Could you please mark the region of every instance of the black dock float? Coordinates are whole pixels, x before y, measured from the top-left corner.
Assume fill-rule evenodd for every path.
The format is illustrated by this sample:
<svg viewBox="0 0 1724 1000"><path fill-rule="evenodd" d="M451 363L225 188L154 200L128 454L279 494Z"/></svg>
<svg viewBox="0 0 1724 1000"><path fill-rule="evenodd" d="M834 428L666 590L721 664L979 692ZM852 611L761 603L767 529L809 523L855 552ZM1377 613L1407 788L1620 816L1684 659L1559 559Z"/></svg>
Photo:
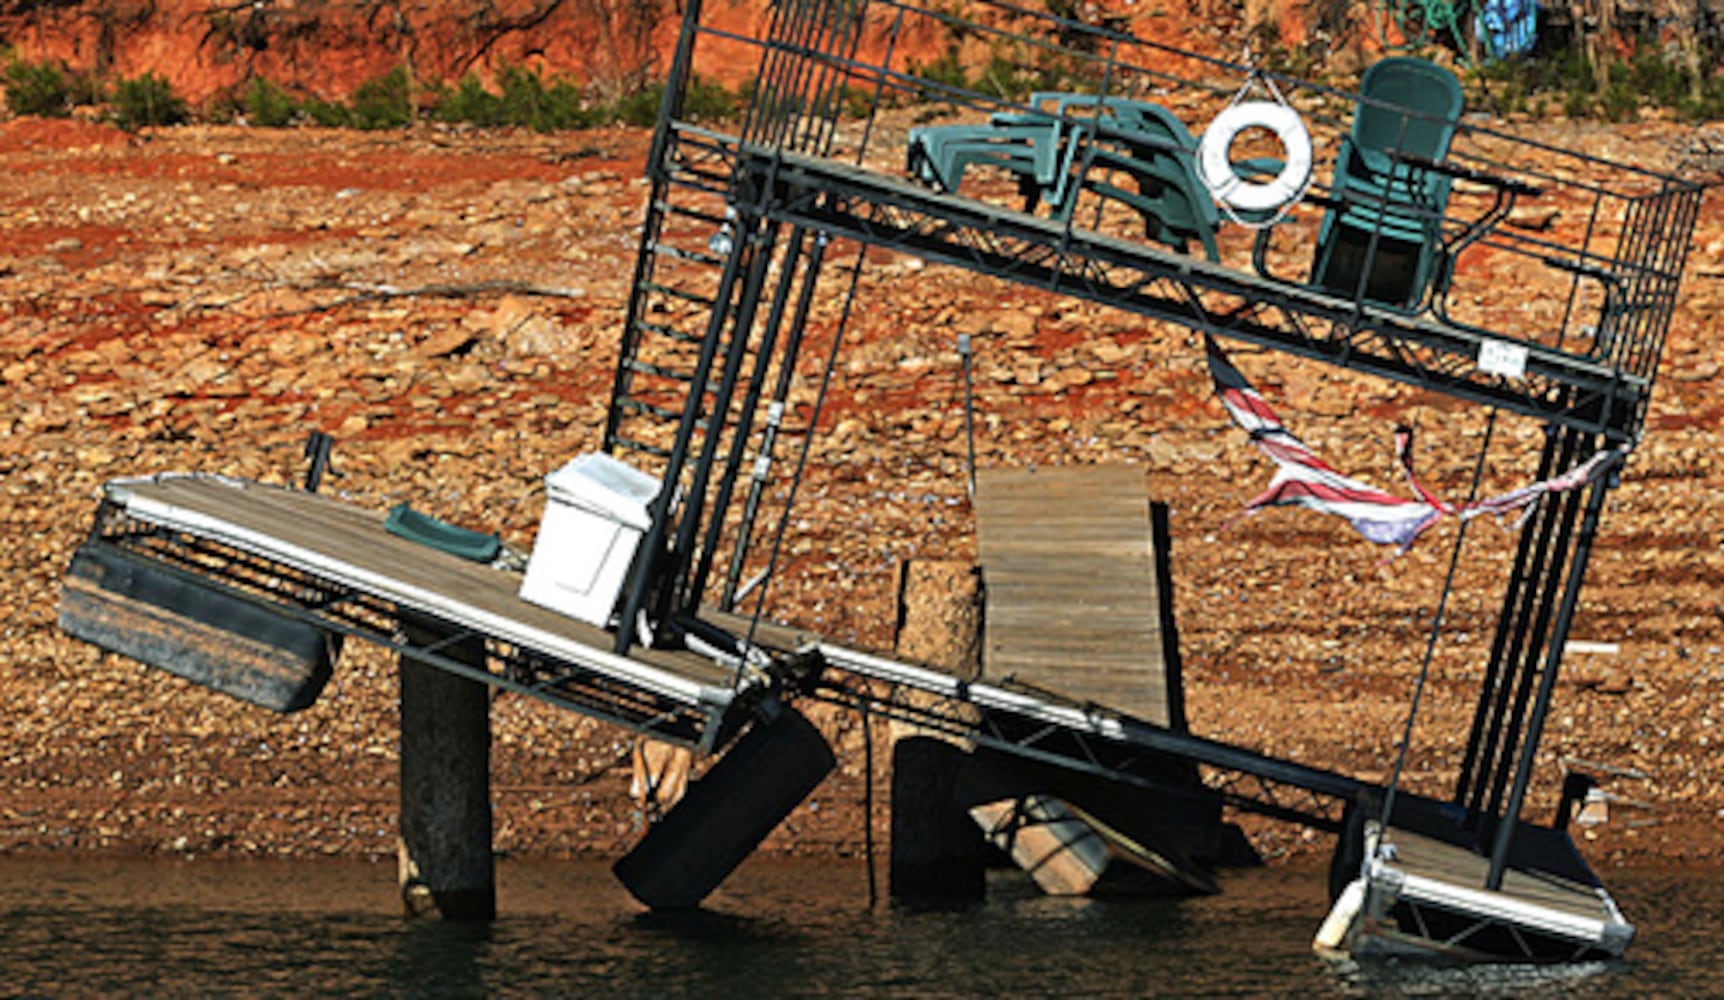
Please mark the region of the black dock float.
<svg viewBox="0 0 1724 1000"><path fill-rule="evenodd" d="M260 598L96 541L76 550L63 586L58 624L67 634L223 693L278 712L295 712L313 704L328 680L342 644L342 637L313 625Z"/></svg>
<svg viewBox="0 0 1724 1000"><path fill-rule="evenodd" d="M697 907L836 766L835 756L824 738L807 718L792 708L780 706L774 719L758 722L701 778L691 783L685 797L648 832L638 845L612 867L618 878L638 900L655 909L689 909Z"/></svg>

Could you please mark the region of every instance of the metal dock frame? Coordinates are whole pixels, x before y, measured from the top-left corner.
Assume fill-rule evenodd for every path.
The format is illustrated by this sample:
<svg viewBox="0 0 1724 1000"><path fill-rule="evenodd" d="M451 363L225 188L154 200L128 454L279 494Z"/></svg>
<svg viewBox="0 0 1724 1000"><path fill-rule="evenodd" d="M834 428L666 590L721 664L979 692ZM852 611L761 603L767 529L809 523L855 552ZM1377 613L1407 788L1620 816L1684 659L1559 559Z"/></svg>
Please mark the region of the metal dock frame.
<svg viewBox="0 0 1724 1000"><path fill-rule="evenodd" d="M340 634L354 636L490 686L537 699L673 743L708 752L723 743L746 719L749 684L733 687L724 669L708 663L702 677L608 652L606 634L571 621L544 628L549 618L514 598L517 576L462 561L385 534L380 519L328 498L281 487L202 476L173 476L110 482L85 546L124 551L232 590L265 599L276 612ZM442 649L469 636L484 640L488 670L443 654ZM328 540L329 524L338 519L374 536L363 549ZM438 622L450 637L428 646L413 642L407 620ZM372 556L394 548L396 554L386 566Z"/></svg>
<svg viewBox="0 0 1724 1000"><path fill-rule="evenodd" d="M752 104L736 133L684 119L680 95L667 95L648 167L654 193L606 437L606 449L631 453L682 492L663 490L648 541L627 593L627 616L694 612L710 600L731 611L736 573L722 594L708 592L707 566L745 562L757 513L752 502L740 528L727 535L723 515L744 470L770 465L778 418L758 388L796 364L808 313L784 307L797 280L804 300L823 272L807 248L840 239L893 250L1423 389L1543 423L1549 436L1540 475L1559 473L1595 447L1633 445L1641 434L1702 193L1700 185L1674 176L1525 141L1464 120L1442 168L1485 191L1474 217L1437 220L1455 254L1494 253L1511 265L1552 269L1566 293L1554 322L1471 315L1443 289L1425 308L1399 308L1270 275L1259 246L1252 271L1216 264L1081 223L1076 212L1052 220L967 192L935 190L906 178L890 154L876 154L878 112L887 105L941 101L955 114L1036 113L1028 104L936 79L899 55L899 38L921 31L984 39L1034 66L1058 61L1098 95L1195 97L1181 107L1219 109L1233 90L1200 80L1270 78L1316 128L1343 130L1358 96L1168 48L1124 32L983 2L958 11L895 0L786 0L759 38L707 25L697 2L687 6L672 87L694 80L708 47L732 62L752 50L762 66ZM1531 778L1532 762L1611 477L1541 506L1522 533L1454 802L1470 810L1475 827L1500 827L1487 885L1500 885L1512 831ZM1326 776L1166 733L1133 733L1149 746L1314 791L1348 793ZM1505 225L1513 197L1542 190L1586 220L1581 237L1567 241ZM921 690L945 682L823 649L843 670ZM649 315L682 316L671 357L699 348L693 369L655 360ZM1110 726L1082 713L1043 720L1044 731L1098 736ZM659 280L666 267L694 261L716 276L697 287ZM632 429L648 416L677 424L668 446L648 446ZM1042 729L1028 736L970 733L1034 757ZM842 697L886 711L893 707L858 687ZM781 275L771 308L760 309L768 272ZM1450 259L1442 270L1445 282L1462 271ZM639 403L649 384L658 394L650 408ZM1319 181L1312 197L1334 199Z"/></svg>

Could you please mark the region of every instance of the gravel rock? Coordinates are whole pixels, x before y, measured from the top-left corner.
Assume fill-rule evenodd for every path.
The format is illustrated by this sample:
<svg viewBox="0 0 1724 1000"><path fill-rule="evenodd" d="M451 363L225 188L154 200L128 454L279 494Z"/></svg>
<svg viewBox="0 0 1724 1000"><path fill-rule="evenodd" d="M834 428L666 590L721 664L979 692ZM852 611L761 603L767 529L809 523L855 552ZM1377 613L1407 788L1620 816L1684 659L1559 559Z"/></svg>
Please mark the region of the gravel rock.
<svg viewBox="0 0 1724 1000"><path fill-rule="evenodd" d="M318 706L277 718L66 638L54 625L58 582L107 478L183 469L298 482L307 432L336 435L333 489L376 509L400 502L529 548L543 504L542 476L599 441L636 242L647 133L623 129L554 137L489 133L472 141L423 129L389 136L211 127L156 132L146 144L96 124L1 123L0 371L10 404L0 414L0 503L9 531L0 613L5 765L0 771L0 849L390 856L395 840L395 675L388 655L353 643ZM937 266L884 258L864 271L855 321L824 412L768 611L847 641L890 649L900 562L967 563L976 557L965 479L959 331L974 337L977 461L997 465L1138 462L1172 512L1176 596L1194 732L1375 778L1388 774L1448 558L1451 525L1392 562L1339 524L1292 510L1237 516L1271 473L1210 399L1200 343L1191 333ZM1713 200L1701 224L1648 429L1605 518L1575 631L1620 650L1561 686L1540 762L1536 816L1550 810L1565 757L1603 761L1647 774L1613 789L1650 805L1645 815L1586 831L1597 857L1720 857L1724 793L1713 761L1724 681L1724 463L1719 462L1723 216ZM521 698L499 697L494 712L498 849L531 855L615 854L637 833L626 733ZM1420 466L1445 494L1465 492L1485 415L1447 401L1288 358L1237 358L1305 438L1338 466L1392 488L1398 482L1388 435L1397 419L1420 426ZM1440 796L1453 785L1515 538L1483 523L1471 533L1415 737L1407 785ZM855 853L862 845L861 720L829 712L818 717L846 765L768 841L777 851ZM1485 489L1523 482L1540 441L1539 429L1503 421ZM1249 823L1258 845L1273 856L1321 853L1325 842L1286 825ZM785 440L797 444L811 419L819 372L808 370L793 393ZM1509 281L1486 306L1510 310L1539 297ZM827 337L837 301L818 303L812 327ZM837 245L828 271L846 271L848 249Z"/></svg>

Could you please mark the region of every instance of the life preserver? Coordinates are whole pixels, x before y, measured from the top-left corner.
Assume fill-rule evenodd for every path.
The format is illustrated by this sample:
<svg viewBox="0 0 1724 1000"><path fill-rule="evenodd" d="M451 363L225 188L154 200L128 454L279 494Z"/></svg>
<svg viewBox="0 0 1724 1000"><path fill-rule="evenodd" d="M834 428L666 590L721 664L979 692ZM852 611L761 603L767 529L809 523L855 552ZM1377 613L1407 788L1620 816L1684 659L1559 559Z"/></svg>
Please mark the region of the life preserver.
<svg viewBox="0 0 1724 1000"><path fill-rule="evenodd" d="M1271 101L1246 101L1230 105L1219 114L1204 133L1197 150L1200 175L1211 194L1217 201L1240 211L1263 212L1275 210L1301 197L1306 189L1312 171L1312 146L1309 134L1299 114L1291 106ZM1233 169L1229 156L1232 143L1243 130L1255 127L1264 128L1274 133L1284 149L1281 171L1272 179L1265 181L1246 180Z"/></svg>

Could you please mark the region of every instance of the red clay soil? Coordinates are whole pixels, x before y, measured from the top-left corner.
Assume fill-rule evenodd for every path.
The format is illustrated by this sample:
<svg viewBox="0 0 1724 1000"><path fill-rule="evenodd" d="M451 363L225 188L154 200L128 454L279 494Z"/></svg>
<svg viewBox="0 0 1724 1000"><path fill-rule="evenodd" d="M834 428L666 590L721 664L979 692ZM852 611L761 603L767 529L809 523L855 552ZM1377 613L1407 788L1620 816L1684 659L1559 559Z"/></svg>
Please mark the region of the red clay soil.
<svg viewBox="0 0 1724 1000"><path fill-rule="evenodd" d="M226 5L184 0L115 3L95 0L59 0L53 3L0 3L0 39L20 60L54 63L110 81L155 73L196 108L236 92L254 79L266 79L300 96L345 102L362 84L402 68L426 100L437 85L452 85L470 73L490 83L507 67L526 67L548 78L572 80L598 101L616 99L664 77L687 4L665 0L605 4L554 0L383 0L361 4L324 0ZM1130 30L1151 41L1235 55L1240 47L1232 38L1242 24L1272 21L1282 45L1296 47L1310 35L1319 15L1313 4L1168 0L1150 6L1130 0L1088 0L1067 6L1067 16ZM886 30L871 33L860 42L859 59L874 59L890 44L898 59L926 65L955 47L968 65L983 66L994 53L987 38L955 39L950 33L911 27L888 43ZM703 23L716 31L756 38L773 15L768 0L712 0L704 5ZM735 90L755 73L756 57L726 58L719 42L718 56L695 67L699 77ZM1356 45L1374 46L1374 34L1362 31ZM881 11L874 21L883 30L893 15Z"/></svg>
<svg viewBox="0 0 1724 1000"><path fill-rule="evenodd" d="M295 482L307 431L337 437L334 490L378 510L401 501L529 548L543 502L542 475L598 443L644 194L645 132L620 130L545 136L422 129L388 135L193 127L131 136L95 125L14 120L0 126L0 369L9 402L0 423L0 504L10 537L0 598L1 850L387 856L394 851L396 735L394 664L378 650L352 643L320 703L279 718L71 640L56 629L57 586L105 479L180 469ZM963 488L958 332L976 336L979 460L990 464L1135 461L1172 508L1176 594L1195 732L1374 779L1390 769L1452 538L1449 525L1393 562L1338 523L1293 511L1235 517L1270 474L1209 396L1199 341L1188 331L885 254L865 269L860 301L770 612L847 640L889 647L897 566L902 559L973 559L973 524ZM1630 801L1585 835L1593 859L1718 859L1724 840L1724 791L1716 764L1724 658L1719 312L1724 309L1724 217L1713 198L1703 213L1650 424L1606 518L1575 633L1618 652L1570 656L1541 756L1533 815L1547 815L1564 760L1588 759L1639 772L1608 787ZM617 854L641 825L627 791L627 734L522 698L499 696L494 708L497 848L520 855ZM1422 460L1439 489L1463 490L1483 417L1440 399L1287 359L1249 354L1238 362L1338 466L1392 481L1386 432L1399 419L1424 429ZM1513 536L1482 523L1469 546L1415 739L1407 786L1441 796L1452 785ZM841 770L771 838L774 850L853 854L863 845L861 727L855 716L825 713L819 721L841 749ZM1669 149L1674 126L1562 127L1558 140ZM1292 825L1252 824L1255 841L1272 858L1325 851L1327 839ZM1509 427L1487 487L1522 477L1537 430Z"/></svg>

